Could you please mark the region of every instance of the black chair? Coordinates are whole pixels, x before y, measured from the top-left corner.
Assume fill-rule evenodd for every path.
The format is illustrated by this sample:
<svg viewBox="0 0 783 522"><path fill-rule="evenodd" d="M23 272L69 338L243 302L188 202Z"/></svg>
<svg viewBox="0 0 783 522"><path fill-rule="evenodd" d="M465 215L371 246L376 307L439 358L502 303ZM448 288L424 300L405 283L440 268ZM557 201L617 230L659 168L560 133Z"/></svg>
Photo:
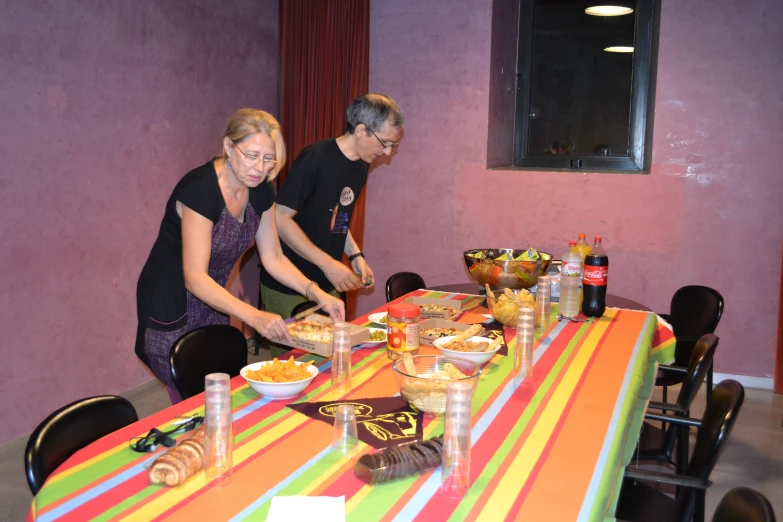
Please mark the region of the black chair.
<svg viewBox="0 0 783 522"><path fill-rule="evenodd" d="M132 404L122 397L107 395L87 398L71 403L55 411L36 427L28 440L24 457L27 480L33 495L37 494L50 474L60 465L77 451L106 435L138 421L138 416Z"/></svg>
<svg viewBox="0 0 783 522"><path fill-rule="evenodd" d="M290 316L292 317L309 309L313 307L318 306L318 303L311 301L305 301L295 306L291 311ZM315 312L321 315L328 316L328 313L322 309Z"/></svg>
<svg viewBox="0 0 783 522"><path fill-rule="evenodd" d="M713 356L719 340L714 334L705 334L696 344L693 350L687 368L682 371L684 378L676 403L650 402L648 406L648 412L645 417L650 420L660 420L664 419L658 414L650 413L650 410L668 411L679 417L687 417L692 403L712 363ZM648 423L644 423L640 437L635 459L644 461L653 460L675 464L678 473L683 473L685 464L688 460L688 441L689 429L687 425L669 424L661 428ZM664 372L679 372L680 368L664 368ZM675 460L673 453L676 442L678 452Z"/></svg>
<svg viewBox="0 0 783 522"><path fill-rule="evenodd" d="M170 352L171 375L176 388L184 400L205 391L205 376L212 373L226 373L232 377L239 375L241 369L247 365L247 344L243 332L229 325L211 325L195 329L181 336L173 345Z"/></svg>
<svg viewBox="0 0 783 522"><path fill-rule="evenodd" d="M685 369L690 359L692 350L703 334L714 333L721 318L724 306L724 300L720 293L710 287L692 285L679 288L672 297L669 314L659 314L671 324L676 340L675 356L673 366ZM684 373L659 373L656 380L656 386L663 386L663 402L667 401L667 386L683 383ZM711 396L713 385L713 369L711 364L707 374L707 383L708 401Z"/></svg>
<svg viewBox="0 0 783 522"><path fill-rule="evenodd" d="M426 284L421 276L415 273L409 272L399 272L392 275L387 279L386 286L386 301L390 302L406 294L419 289L426 288Z"/></svg>
<svg viewBox="0 0 783 522"><path fill-rule="evenodd" d="M743 487L737 487L726 493L718 505L712 518L712 522L775 522L775 517L773 509L768 499L762 494L754 489Z"/></svg>
<svg viewBox="0 0 783 522"><path fill-rule="evenodd" d="M744 388L737 381L727 380L718 384L714 389L712 399L701 421L685 417L667 416L667 422L699 427L693 454L683 475L679 475L630 467L626 471L616 512L616 518L636 522L689 521L704 522L705 491L711 484L709 477L722 451L734 425L744 399ZM679 491L674 499L641 481L653 482L677 486Z"/></svg>

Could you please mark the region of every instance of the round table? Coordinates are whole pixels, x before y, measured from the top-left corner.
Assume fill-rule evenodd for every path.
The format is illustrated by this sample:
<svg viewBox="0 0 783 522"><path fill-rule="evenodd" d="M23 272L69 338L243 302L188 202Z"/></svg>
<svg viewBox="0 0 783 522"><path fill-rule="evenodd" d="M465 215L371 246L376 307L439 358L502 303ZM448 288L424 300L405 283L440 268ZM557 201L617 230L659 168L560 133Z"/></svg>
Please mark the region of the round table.
<svg viewBox="0 0 783 522"><path fill-rule="evenodd" d="M484 295L484 289L475 283L462 283L460 284L453 284L429 287L426 290L430 290L456 293L475 294ZM606 299L606 307L645 311L649 312L652 311L643 304L615 295L607 294Z"/></svg>

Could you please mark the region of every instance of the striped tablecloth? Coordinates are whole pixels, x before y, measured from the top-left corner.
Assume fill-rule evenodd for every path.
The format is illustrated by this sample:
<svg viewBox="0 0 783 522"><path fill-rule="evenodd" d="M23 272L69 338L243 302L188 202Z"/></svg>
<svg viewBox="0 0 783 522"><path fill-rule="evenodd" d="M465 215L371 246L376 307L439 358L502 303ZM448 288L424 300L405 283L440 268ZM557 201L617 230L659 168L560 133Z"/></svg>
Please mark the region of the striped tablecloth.
<svg viewBox="0 0 783 522"><path fill-rule="evenodd" d="M612 517L621 476L636 440L645 387L654 368L650 361L668 362L673 356L674 342L671 332L650 313L611 309L595 324L554 322L549 332L536 343L533 379L517 388L511 381L513 358L497 355L485 366L474 397L471 464L472 486L465 499L452 499L439 494L440 470L384 485L366 486L353 476L353 459L329 452L332 427L285 407L288 401L271 401L260 397L239 377L232 380L234 443L234 473L229 486L206 487L203 471L178 488L149 485L145 468L157 455L136 453L128 447L128 440L158 426L165 430L176 416L203 411L203 395L191 398L114 433L78 452L53 474L35 498L27 519L44 522L52 520L185 520L265 520L272 496L301 495L345 496L347 519L358 521L393 520L601 520ZM320 374L296 402L392 396L398 392L383 344L358 346L353 353L353 391L342 398L330 392L329 360L320 362ZM413 294L462 300L466 310L460 322L483 321L482 297L419 291ZM442 418L425 416L424 437L442 433ZM513 354L513 330L505 331ZM297 351L299 361L314 357ZM421 353L435 352L434 348L422 347ZM367 315L354 322L366 323ZM370 450L361 443L361 453Z"/></svg>

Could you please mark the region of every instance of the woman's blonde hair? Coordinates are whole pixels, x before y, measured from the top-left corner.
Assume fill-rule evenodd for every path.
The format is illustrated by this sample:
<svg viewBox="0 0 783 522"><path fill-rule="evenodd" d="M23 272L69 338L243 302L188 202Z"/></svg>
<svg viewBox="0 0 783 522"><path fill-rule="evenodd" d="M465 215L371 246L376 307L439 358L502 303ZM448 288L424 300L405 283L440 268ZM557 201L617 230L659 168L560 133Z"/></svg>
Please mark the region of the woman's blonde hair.
<svg viewBox="0 0 783 522"><path fill-rule="evenodd" d="M286 163L286 150L281 131L280 123L270 114L262 110L247 108L243 108L234 113L229 119L222 138L228 138L236 145L249 136L256 133L262 133L270 137L275 143L276 164L267 178L268 181L274 180ZM226 160L227 156L224 148L220 157Z"/></svg>

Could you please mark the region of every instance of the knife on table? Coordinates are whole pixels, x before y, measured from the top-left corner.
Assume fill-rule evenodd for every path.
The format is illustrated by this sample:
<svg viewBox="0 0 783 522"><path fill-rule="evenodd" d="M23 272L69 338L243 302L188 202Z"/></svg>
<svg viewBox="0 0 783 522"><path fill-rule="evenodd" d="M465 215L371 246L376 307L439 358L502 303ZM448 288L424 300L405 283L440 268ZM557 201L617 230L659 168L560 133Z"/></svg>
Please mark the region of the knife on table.
<svg viewBox="0 0 783 522"><path fill-rule="evenodd" d="M284 321L285 324L290 324L294 322L298 321L314 313L323 308L326 304L320 304L322 305L317 305L304 311L297 314Z"/></svg>

